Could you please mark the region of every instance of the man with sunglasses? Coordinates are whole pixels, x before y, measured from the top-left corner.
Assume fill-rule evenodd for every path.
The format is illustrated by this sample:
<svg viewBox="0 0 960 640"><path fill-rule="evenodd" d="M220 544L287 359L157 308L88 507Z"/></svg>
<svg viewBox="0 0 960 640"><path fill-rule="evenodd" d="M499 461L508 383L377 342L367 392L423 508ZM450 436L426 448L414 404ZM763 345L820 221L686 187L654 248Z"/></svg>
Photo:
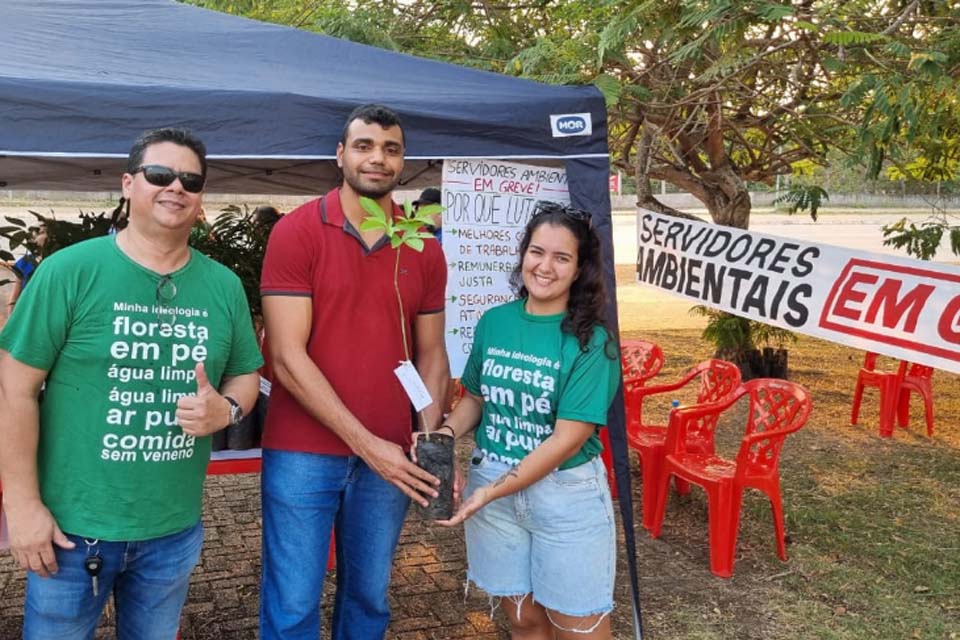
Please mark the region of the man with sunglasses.
<svg viewBox="0 0 960 640"><path fill-rule="evenodd" d="M411 439L410 402L393 371L405 357L404 339L433 399L445 399L450 372L443 339L446 265L438 243L428 239L421 253L404 246L395 250L381 231L364 230L361 197L375 199L386 213L401 214L391 198L404 166L404 134L397 114L381 105L366 105L351 112L336 153L343 178L342 186L284 216L274 227L268 244L261 283L267 337L275 376L263 440L263 573L260 636L262 640L317 638L320 632L319 608L331 531L336 528L337 586L332 635L339 639L373 640L384 637L390 618L387 594L393 555L410 499L425 504L424 495L435 496L436 479L412 463L406 455ZM427 423L435 427L441 418L438 401L425 409ZM395 272L404 310L402 321L394 286Z"/></svg>
<svg viewBox="0 0 960 640"><path fill-rule="evenodd" d="M262 363L241 281L228 269L191 249L186 242L201 205L206 173L205 146L184 129L148 130L133 144L121 190L129 205L129 224L120 233L80 242L43 260L0 337L0 477L13 557L28 572L23 634L26 639L86 640L93 637L106 599L114 594L117 634L121 640L168 640L175 637L191 573L199 558L203 532L200 522L203 483L210 450L210 434L237 421L252 407L258 392L257 369Z"/></svg>

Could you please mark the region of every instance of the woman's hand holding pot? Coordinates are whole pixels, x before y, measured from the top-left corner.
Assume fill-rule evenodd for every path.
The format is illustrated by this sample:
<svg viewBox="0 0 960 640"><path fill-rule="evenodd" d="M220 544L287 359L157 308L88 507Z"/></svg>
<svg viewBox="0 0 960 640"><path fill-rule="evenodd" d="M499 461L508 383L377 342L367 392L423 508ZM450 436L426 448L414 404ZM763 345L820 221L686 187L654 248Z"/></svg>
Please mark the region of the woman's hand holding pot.
<svg viewBox="0 0 960 640"><path fill-rule="evenodd" d="M436 520L434 524L447 527L453 527L465 521L490 502L493 498L491 486L488 485L477 488L466 501L461 504L454 515L449 520Z"/></svg>

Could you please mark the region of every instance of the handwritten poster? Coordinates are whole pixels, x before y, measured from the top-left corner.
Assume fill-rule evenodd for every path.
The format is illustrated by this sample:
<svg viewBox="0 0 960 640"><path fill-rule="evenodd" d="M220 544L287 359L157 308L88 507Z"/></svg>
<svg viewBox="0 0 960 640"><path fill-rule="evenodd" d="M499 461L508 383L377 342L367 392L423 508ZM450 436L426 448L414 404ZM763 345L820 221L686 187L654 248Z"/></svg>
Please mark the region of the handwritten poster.
<svg viewBox="0 0 960 640"><path fill-rule="evenodd" d="M444 162L442 187L443 223L443 249L448 263L448 278L446 304L446 345L453 377L460 377L472 347L475 325L486 309L515 299L508 279L519 261L519 246L524 229L539 199L568 203L569 196L566 172L562 167L545 167L485 159L473 160L449 159Z"/></svg>

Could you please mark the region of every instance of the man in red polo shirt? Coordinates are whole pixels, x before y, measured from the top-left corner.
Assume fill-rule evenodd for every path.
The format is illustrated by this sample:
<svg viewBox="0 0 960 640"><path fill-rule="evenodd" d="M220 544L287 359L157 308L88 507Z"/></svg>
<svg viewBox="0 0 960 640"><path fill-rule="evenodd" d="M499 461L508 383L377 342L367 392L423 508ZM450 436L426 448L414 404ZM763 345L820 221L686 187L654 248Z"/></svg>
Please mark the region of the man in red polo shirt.
<svg viewBox="0 0 960 640"><path fill-rule="evenodd" d="M387 592L393 556L410 498L425 504L438 480L411 463L406 454L411 440L411 404L393 371L405 357L400 315L394 284L396 252L400 251L398 279L411 355L434 400L446 398L449 369L443 338L446 265L438 242L427 241L421 253L404 246L394 250L381 231L360 231L365 214L358 199L363 195L378 201L384 210L400 214L391 197L404 165L404 136L397 114L382 105L365 105L354 110L347 120L336 157L344 178L342 186L294 210L276 224L269 241L261 282L266 330L274 369L274 381L263 440L263 570L260 635L263 640L319 637L319 606L332 527L337 532L337 592L333 620L333 638L367 640L384 637L390 619ZM439 401L426 408L426 418L434 427L441 420Z"/></svg>

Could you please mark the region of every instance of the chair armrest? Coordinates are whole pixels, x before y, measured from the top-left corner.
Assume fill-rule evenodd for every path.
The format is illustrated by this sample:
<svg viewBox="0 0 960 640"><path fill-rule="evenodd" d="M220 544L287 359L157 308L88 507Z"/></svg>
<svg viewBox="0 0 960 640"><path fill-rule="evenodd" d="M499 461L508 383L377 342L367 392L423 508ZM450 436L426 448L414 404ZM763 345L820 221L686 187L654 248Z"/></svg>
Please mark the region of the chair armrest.
<svg viewBox="0 0 960 640"><path fill-rule="evenodd" d="M729 395L717 401L689 405L677 408L676 410L682 417L692 419L715 413L720 413L727 409L743 396L745 391L741 386L736 389Z"/></svg>
<svg viewBox="0 0 960 640"><path fill-rule="evenodd" d="M679 389L686 385L701 372L695 368L687 372L679 379L673 382L663 384L644 386L635 391L641 399L648 395L656 395Z"/></svg>
<svg viewBox="0 0 960 640"><path fill-rule="evenodd" d="M730 395L718 401L690 405L673 409L670 413L665 442L665 453L676 453L682 450L686 438L687 424L707 416L720 414L734 404L746 391L741 385Z"/></svg>

